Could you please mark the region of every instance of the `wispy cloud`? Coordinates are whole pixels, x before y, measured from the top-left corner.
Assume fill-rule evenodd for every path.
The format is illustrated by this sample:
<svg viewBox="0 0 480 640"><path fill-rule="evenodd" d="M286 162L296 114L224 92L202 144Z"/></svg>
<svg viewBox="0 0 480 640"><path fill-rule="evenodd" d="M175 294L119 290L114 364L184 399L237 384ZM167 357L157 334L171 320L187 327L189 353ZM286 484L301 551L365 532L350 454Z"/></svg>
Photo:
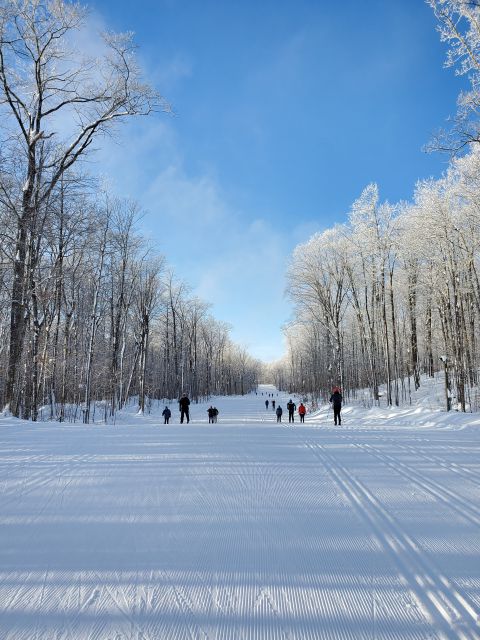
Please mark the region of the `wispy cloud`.
<svg viewBox="0 0 480 640"><path fill-rule="evenodd" d="M207 175L188 177L180 165L170 165L153 178L147 191L144 195L145 202L152 214L170 222L176 225L180 225L191 232L206 232L218 234L231 218L232 214L223 200L221 195L219 186Z"/></svg>
<svg viewBox="0 0 480 640"><path fill-rule="evenodd" d="M285 266L290 254L295 230L276 228L271 215L266 216L240 208L238 197L226 191L218 176L215 165L208 161L193 171L183 154L176 117L161 115L131 120L119 127L117 137L103 139L92 159L95 171L106 176L114 191L121 195L136 198L147 213L142 221L142 228L178 275L193 287L194 293L213 305L212 314L232 325L234 339L248 347L252 355L267 360L279 358L283 349L282 324L287 320L289 311L283 295ZM177 51L169 61L162 60L161 68L150 68L150 61L140 58L147 79L168 94L164 87L173 87L196 72L193 60L187 55ZM85 48L96 48L94 36L83 34ZM93 29L100 32L104 26L100 16L93 14Z"/></svg>
<svg viewBox="0 0 480 640"><path fill-rule="evenodd" d="M196 294L213 304L215 316L232 324L234 337L247 346L253 354L266 359L278 357L283 344L281 326L288 318L288 307L283 295L285 266L291 250L287 237L262 218L249 219L248 213L236 209L213 177L208 175L188 176L181 166L175 165L167 168L153 179L143 199L150 212L147 221L151 234L157 234L162 240L162 247L168 259L180 274L192 284Z"/></svg>
<svg viewBox="0 0 480 640"><path fill-rule="evenodd" d="M165 117L136 121L129 124L117 140L107 139L96 157L97 167L105 173L117 193L137 199L146 212L142 225L143 231L166 257L178 275L192 286L195 294L213 305L212 311L216 317L231 324L233 338L247 346L252 354L266 360L278 358L283 348L282 325L288 318L288 307L283 295L285 265L291 249L292 230L277 229L265 219L239 209L222 187L214 171L192 175L188 173L177 142L174 121Z"/></svg>

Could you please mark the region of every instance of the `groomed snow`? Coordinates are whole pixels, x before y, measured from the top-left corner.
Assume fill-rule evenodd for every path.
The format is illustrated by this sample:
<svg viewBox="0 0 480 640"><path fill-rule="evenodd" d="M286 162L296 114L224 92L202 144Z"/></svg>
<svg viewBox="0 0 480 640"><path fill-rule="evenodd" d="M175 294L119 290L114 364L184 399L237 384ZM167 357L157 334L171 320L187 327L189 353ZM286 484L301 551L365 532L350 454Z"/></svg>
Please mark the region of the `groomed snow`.
<svg viewBox="0 0 480 640"><path fill-rule="evenodd" d="M0 423L0 639L61 640L299 639L471 639L480 637L480 417L441 413L422 408L393 411L345 408L343 427L335 428L326 408L307 417L305 425L276 424L272 410L265 411L265 394L277 391L263 386L258 395L213 400L220 411L218 424L208 425L206 404L192 406L192 423L179 426L177 408L173 406L173 424L164 426L158 413L140 417L125 413L115 425L34 424L3 418ZM274 395L285 411L286 397Z"/></svg>

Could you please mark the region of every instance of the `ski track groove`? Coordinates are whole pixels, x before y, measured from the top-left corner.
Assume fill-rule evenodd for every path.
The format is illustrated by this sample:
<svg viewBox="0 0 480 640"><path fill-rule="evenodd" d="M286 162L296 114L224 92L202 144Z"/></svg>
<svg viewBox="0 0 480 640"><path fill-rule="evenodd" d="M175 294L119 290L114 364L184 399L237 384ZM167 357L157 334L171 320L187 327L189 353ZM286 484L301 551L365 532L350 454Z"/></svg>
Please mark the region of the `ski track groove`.
<svg viewBox="0 0 480 640"><path fill-rule="evenodd" d="M377 460L430 495L475 526L480 523L480 512L468 499L385 452L376 445L355 443L352 438L330 428L331 446L302 440L295 428L282 423L282 441L272 440L268 431L241 444L240 453L234 453L236 441L217 465L214 453L201 462L207 443L194 453L170 454L167 448L162 455L180 477L176 492L165 498L163 479L153 483L149 494L146 484L126 485L126 498L116 506L126 510L125 522L134 526L141 514L157 510L180 521L189 513L194 524L215 516L221 524L234 517L235 526L218 539L217 555L222 558L235 551L228 568L208 574L191 566L176 565L175 548L184 542L177 526L169 528L162 562L171 569L138 565L127 572L120 570L107 575L91 570L79 573L73 583L68 585L69 573L55 574L47 567L39 593L32 572L2 574L4 584L12 583L0 607L0 614L26 607L56 611L61 621L55 640L255 640L313 640L337 638L343 640L397 640L404 637L389 621L393 617L406 625L409 640L432 638L471 640L478 637L478 616L463 589L446 578L374 493L336 457L349 443L364 456ZM0 506L7 506L41 488L42 502L35 506L28 523L33 523L67 504L76 481L88 479L94 468L105 470L100 496L105 499L109 484L116 481L122 465L127 458L139 470L152 475L158 471L161 457L85 454L54 463L56 467L30 474L27 456L13 468L5 465L2 488L11 487L12 474L22 475L10 493L0 493ZM289 540L302 530L302 520L311 508L308 523L326 508L337 510L347 524L351 510L368 535L336 540L336 552L363 553L374 550L387 552L398 569L398 587L380 573L373 575L368 590L364 575L353 576L346 567L328 564L321 572L310 565L313 558L327 558L331 550L321 522L296 559L296 572L304 578L298 584L282 563L282 550L289 549ZM298 443L323 464L313 465L301 455L290 461L275 459L283 447L298 447ZM7 635L8 640L54 640L37 617L35 628L25 635ZM189 537L199 565L207 567L211 555L204 541ZM279 433L271 415L259 415L261 427ZM134 559L140 540L127 538ZM289 513L294 510L286 525L278 527L278 517ZM127 625L113 621L111 604ZM392 439L398 450L420 453ZM238 564L254 548L249 567ZM36 463L49 464L52 456L36 456ZM263 457L269 446L278 447L270 458ZM446 471L454 471L444 459L445 466L430 458ZM80 465L78 475L73 472L82 460L93 465ZM129 504L137 506L137 512L128 513ZM93 620L89 623L82 614L88 611ZM368 606L371 626L365 626ZM51 492L43 499L46 487ZM324 429L314 436L323 437ZM358 571L369 567L359 564Z"/></svg>
<svg viewBox="0 0 480 640"><path fill-rule="evenodd" d="M456 463L449 463L444 459L431 453L427 454L417 447L417 448L410 444L398 441L398 439L390 438L383 436L376 436L383 442L393 444L397 447L424 460L440 467L445 470L455 474L463 479L468 481L476 486L480 487L480 479L477 473ZM458 453L458 449L453 449L454 453Z"/></svg>
<svg viewBox="0 0 480 640"><path fill-rule="evenodd" d="M461 594L460 595L446 577L438 573L420 548L409 535L405 533L394 518L373 494L325 449L322 444L305 442L306 446L325 464L336 480L340 488L349 498L358 514L370 523L381 546L392 558L397 565L402 578L413 592L417 600L430 620L441 629L442 638L449 639L453 630L460 640L470 640L478 635L478 614ZM422 576L416 576L416 566L421 566ZM427 599L421 595L424 588ZM452 591L454 598L450 597L448 590ZM318 449L324 456L318 456Z"/></svg>
<svg viewBox="0 0 480 640"><path fill-rule="evenodd" d="M333 598L332 600L333 604L330 605L330 611L321 600L314 603L313 609L317 611L320 610L326 615L330 615L337 607L338 603L341 602L341 598ZM263 605L269 604L274 610L276 615L278 615L278 606L272 604L272 598L269 594L269 591L262 588L256 599L256 606L258 610L258 599L260 598ZM298 609L299 611L308 616L311 612L299 602ZM342 638L356 637L356 636L346 629L342 629ZM305 629L300 638L310 637L310 629ZM263 483L261 489L264 490L268 483L266 483L267 475L262 476ZM283 630L283 637L290 637L288 630ZM255 495L256 491L249 490L247 495ZM314 631L312 637L315 638L319 637L318 635L318 631ZM264 605L262 612L264 618L266 615L266 609ZM350 598L354 599L355 594L352 592ZM269 474L267 478L275 477L275 475ZM308 574L308 567L306 567L306 571Z"/></svg>
<svg viewBox="0 0 480 640"><path fill-rule="evenodd" d="M477 475L471 470L455 463L448 464L447 462L438 456L428 455L421 451L415 450L415 448L402 442L400 447L412 454L414 454L427 461L439 466L444 469L457 475L478 487L480 487L480 480Z"/></svg>
<svg viewBox="0 0 480 640"><path fill-rule="evenodd" d="M19 471L23 472L23 482L25 482L28 470L27 463L30 464L42 462L51 458L45 455L40 455L25 457L21 458L18 454L9 458L3 458L2 469L2 480L3 484L2 495L9 496L9 492L7 488L10 477Z"/></svg>
<svg viewBox="0 0 480 640"><path fill-rule="evenodd" d="M458 494L453 491L426 477L422 473L397 459L394 458L369 444L354 444L358 449L371 455L386 465L395 472L413 482L416 486L437 499L475 526L480 527L480 511Z"/></svg>

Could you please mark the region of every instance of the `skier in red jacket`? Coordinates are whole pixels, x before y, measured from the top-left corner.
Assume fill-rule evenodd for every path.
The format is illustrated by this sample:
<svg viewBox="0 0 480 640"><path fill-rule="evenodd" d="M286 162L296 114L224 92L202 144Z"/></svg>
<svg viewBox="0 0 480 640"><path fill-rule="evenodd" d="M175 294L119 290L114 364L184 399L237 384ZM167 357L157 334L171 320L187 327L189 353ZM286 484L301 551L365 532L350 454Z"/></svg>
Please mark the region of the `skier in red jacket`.
<svg viewBox="0 0 480 640"><path fill-rule="evenodd" d="M304 404L302 403L301 402L298 408L298 413L300 417L300 422L303 423L306 412L306 408Z"/></svg>

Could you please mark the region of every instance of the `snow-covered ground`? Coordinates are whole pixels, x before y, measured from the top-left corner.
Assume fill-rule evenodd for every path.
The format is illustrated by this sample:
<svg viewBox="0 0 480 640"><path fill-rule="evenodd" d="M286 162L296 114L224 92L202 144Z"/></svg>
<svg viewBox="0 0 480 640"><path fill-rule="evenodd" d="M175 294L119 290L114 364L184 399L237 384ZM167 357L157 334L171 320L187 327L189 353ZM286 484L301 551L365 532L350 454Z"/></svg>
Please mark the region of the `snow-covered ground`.
<svg viewBox="0 0 480 640"><path fill-rule="evenodd" d="M317 639L391 639L480 638L480 415L433 412L426 407L392 410L345 408L343 427L335 428L326 407L307 417L305 425L276 424L272 410L265 411L265 393L278 392L264 386L257 395L213 400L220 412L218 425L207 424L207 404L193 405L190 425L179 425L175 406L172 424L164 427L158 413L141 417L126 413L113 425L32 424L5 418L0 421L0 638L7 640ZM285 409L286 397L274 395Z"/></svg>

